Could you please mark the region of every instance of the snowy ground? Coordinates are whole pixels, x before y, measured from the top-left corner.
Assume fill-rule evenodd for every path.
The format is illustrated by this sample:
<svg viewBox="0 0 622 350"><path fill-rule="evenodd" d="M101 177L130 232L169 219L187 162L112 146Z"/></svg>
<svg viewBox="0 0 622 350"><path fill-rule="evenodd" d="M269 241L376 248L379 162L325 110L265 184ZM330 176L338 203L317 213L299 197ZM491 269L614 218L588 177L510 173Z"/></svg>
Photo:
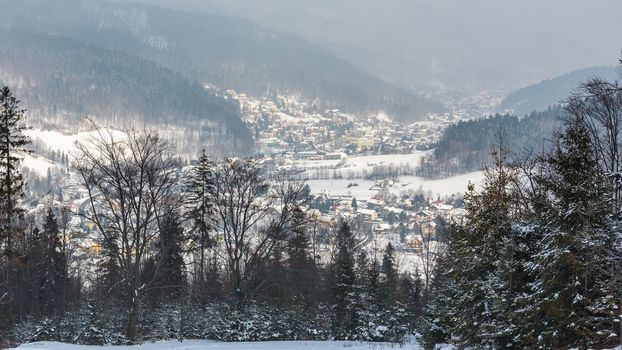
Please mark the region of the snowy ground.
<svg viewBox="0 0 622 350"><path fill-rule="evenodd" d="M336 169L338 173L345 177L347 176L352 177L360 176L365 171L371 171L374 167L391 165L396 166L405 165L414 168L418 167L422 158L430 155L433 151L417 151L410 154L389 154L361 156L350 156L343 160L298 160L293 163L297 168L308 169L309 175L312 176L315 169Z"/></svg>
<svg viewBox="0 0 622 350"><path fill-rule="evenodd" d="M392 193L398 195L402 192L411 190L416 191L420 190L427 194L428 193L435 197L439 195L442 197L457 193L462 193L466 192L469 181L477 185L481 183L483 179L483 172L478 171L461 175L439 180L427 180L421 177L411 176L402 176L398 178L399 182L396 182L390 189ZM324 180L308 180L312 193L325 193L329 195L340 196L353 196L360 200L368 200L378 192L370 189L375 183L375 181L359 179L348 180L346 179L328 179ZM352 186L352 184L357 184L357 186Z"/></svg>
<svg viewBox="0 0 622 350"><path fill-rule="evenodd" d="M54 151L60 151L68 153L74 152L78 143L84 143L88 144L94 138L100 138L100 135L105 138L111 135L116 139L123 139L127 136L124 132L103 128L98 132L97 130L68 135L55 131L35 129L25 131L24 134L30 137L35 142L41 142L51 150Z"/></svg>
<svg viewBox="0 0 622 350"><path fill-rule="evenodd" d="M420 350L421 348L415 344L408 344L404 345L388 343L365 343L345 341L293 341L271 342L235 342L227 343L203 340L187 340L182 343L175 341L171 341L152 343L147 343L137 346L115 346L113 350L163 350L167 349L176 350L249 350L253 349L262 350L335 350L339 349L358 350L365 350L374 349L378 350L389 349L399 349ZM20 345L17 349L28 350L86 350L99 349L102 347L96 346L72 345L54 342L36 342Z"/></svg>
<svg viewBox="0 0 622 350"><path fill-rule="evenodd" d="M30 169L36 173L40 176L46 176L48 169L55 169L60 168L58 164L54 163L47 159L42 157L30 155L23 155L23 161L22 166Z"/></svg>

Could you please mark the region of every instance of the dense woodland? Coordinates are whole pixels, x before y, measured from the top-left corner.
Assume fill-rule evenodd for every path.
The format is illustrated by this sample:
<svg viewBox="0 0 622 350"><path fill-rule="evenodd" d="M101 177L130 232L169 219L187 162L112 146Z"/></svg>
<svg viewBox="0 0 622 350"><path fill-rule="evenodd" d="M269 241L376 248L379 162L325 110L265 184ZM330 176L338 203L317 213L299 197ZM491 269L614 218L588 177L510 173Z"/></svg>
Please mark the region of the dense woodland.
<svg viewBox="0 0 622 350"><path fill-rule="evenodd" d="M450 231L446 253L439 259L429 293L422 328L426 345L451 342L461 347L530 349L607 348L622 343L622 330L620 321L622 252L620 225L621 189L620 122L622 118L622 87L616 82L593 79L579 87L568 100L563 127L554 137L553 147L549 151L524 158L521 162L511 161L506 144L502 143L492 151L493 162L485 169L486 177L482 190L476 190L472 185L465 197L465 207L468 213L463 222L455 223Z"/></svg>
<svg viewBox="0 0 622 350"><path fill-rule="evenodd" d="M461 121L448 127L444 132L439 142L435 145L433 157L422 159L421 165L417 170L418 175L428 178L444 178L481 169L481 165L491 161L490 150L502 140L504 144L512 153L512 157L519 161L524 157L545 151L551 148L552 143L551 134L561 126L566 111L558 105L541 112L534 112L521 118L513 115L496 115L480 119Z"/></svg>

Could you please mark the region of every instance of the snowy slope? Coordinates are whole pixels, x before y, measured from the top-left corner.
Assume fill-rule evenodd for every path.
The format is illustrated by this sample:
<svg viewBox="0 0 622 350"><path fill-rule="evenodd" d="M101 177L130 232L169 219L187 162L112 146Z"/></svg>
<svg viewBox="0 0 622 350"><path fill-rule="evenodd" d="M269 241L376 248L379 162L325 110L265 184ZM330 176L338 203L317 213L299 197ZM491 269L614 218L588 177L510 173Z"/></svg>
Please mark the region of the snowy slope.
<svg viewBox="0 0 622 350"><path fill-rule="evenodd" d="M236 342L226 343L203 340L187 340L182 343L175 341L171 341L152 343L148 343L137 346L116 346L112 348L115 350L163 350L167 349L174 350L249 350L253 349L262 350L335 350L339 349L358 350L367 350L374 349L379 350L400 348L399 344L379 343L363 343L347 341L293 341L271 342ZM37 342L20 345L17 349L28 350L91 350L103 348L98 346L72 345L54 342ZM416 350L421 349L417 344L407 345L407 349Z"/></svg>
<svg viewBox="0 0 622 350"><path fill-rule="evenodd" d="M97 130L68 135L57 131L34 129L25 131L24 134L30 137L35 142L41 142L51 150L54 151L60 151L68 153L74 152L78 143L87 143L94 138L100 138L100 131L103 138L108 137L108 135L112 135L116 139L124 139L127 135L120 131L103 128L98 132Z"/></svg>

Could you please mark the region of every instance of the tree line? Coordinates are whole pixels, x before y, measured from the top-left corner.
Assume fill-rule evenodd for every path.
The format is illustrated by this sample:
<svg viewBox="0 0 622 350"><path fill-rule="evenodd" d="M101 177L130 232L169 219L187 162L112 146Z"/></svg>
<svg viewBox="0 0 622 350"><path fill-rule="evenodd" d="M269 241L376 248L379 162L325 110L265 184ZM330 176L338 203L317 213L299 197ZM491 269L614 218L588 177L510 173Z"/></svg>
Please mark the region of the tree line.
<svg viewBox="0 0 622 350"><path fill-rule="evenodd" d="M501 136L507 148L515 153L522 152L540 152L544 146L547 150L550 143L546 140L561 126L559 117L565 113L564 109L560 106L553 106L544 111L532 113L521 118L514 115L502 115L498 114L484 118L465 121L461 121L448 127L443 133L442 137L435 146L433 156L421 160L420 166L416 169L417 175L429 178L444 178L469 172L479 170L483 164L492 161L489 152Z"/></svg>
<svg viewBox="0 0 622 350"><path fill-rule="evenodd" d="M97 136L77 147L69 174L79 190L51 203L42 214L24 204L24 182L20 173L21 156L28 151L30 140L23 135L26 114L9 88L2 89L0 97L0 212L1 218L0 344L45 340L87 344L129 344L151 339L204 338L227 340L343 339L399 341L414 329L413 315L422 312L422 282L417 274L400 274L392 245L383 252L368 251L346 222L334 226L334 234L318 241L311 230L313 219L305 210L309 194L304 182L287 176L272 176L270 180L257 159L236 158L215 162L203 151L194 165L184 167L168 143L156 131L128 129L123 137L96 126Z"/></svg>

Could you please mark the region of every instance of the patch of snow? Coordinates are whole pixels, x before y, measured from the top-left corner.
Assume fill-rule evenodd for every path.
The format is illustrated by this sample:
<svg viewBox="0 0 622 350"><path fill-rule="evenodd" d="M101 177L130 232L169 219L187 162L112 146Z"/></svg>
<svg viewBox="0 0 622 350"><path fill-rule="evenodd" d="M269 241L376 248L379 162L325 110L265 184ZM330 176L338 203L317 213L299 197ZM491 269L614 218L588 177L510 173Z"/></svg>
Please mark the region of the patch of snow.
<svg viewBox="0 0 622 350"><path fill-rule="evenodd" d="M23 155L22 167L28 168L40 176L46 176L49 169L55 169L59 167L58 165L45 158L41 157L37 157L30 155Z"/></svg>

